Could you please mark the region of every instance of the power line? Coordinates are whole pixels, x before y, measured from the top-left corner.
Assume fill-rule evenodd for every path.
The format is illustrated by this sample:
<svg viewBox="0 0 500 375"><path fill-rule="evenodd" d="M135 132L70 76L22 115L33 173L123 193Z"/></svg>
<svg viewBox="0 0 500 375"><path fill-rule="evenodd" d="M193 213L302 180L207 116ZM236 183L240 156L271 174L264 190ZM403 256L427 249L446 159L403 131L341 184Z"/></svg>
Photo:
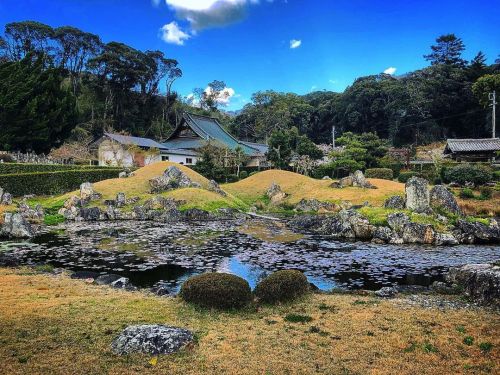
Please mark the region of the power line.
<svg viewBox="0 0 500 375"><path fill-rule="evenodd" d="M478 112L482 112L489 111L486 109L478 109L478 110L466 112L458 114L443 117L439 118L430 118L426 120L419 122L406 124L398 127L398 129L404 128L417 125L428 123L431 121L438 121L451 118L473 114Z"/></svg>

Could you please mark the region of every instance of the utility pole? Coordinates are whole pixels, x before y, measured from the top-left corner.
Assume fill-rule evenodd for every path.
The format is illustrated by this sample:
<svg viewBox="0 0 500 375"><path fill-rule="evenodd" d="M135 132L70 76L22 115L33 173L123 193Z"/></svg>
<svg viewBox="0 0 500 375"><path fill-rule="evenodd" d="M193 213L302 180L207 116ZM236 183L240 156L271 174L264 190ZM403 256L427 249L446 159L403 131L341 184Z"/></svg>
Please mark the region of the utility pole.
<svg viewBox="0 0 500 375"><path fill-rule="evenodd" d="M332 126L332 148L335 148L335 126Z"/></svg>
<svg viewBox="0 0 500 375"><path fill-rule="evenodd" d="M491 104L492 110L492 138L496 138L496 103L497 105L496 98L496 91L493 91L493 93L489 93L489 100L493 103Z"/></svg>

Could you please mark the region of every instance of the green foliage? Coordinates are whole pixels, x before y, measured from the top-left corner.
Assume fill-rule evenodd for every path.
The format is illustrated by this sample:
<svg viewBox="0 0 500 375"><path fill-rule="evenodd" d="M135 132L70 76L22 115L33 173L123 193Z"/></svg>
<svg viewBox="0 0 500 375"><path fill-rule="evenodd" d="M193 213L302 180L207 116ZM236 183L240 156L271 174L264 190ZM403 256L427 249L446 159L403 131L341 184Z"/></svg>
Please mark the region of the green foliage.
<svg viewBox="0 0 500 375"><path fill-rule="evenodd" d="M0 186L1 186L15 196L19 196L31 194L40 195L53 195L65 193L76 189L84 182L89 182L93 183L107 179L117 178L121 169L110 169L100 169L96 170L90 169L52 172L29 173L0 175Z"/></svg>
<svg viewBox="0 0 500 375"><path fill-rule="evenodd" d="M249 175L247 171L241 171L239 177L240 179L244 179L248 177Z"/></svg>
<svg viewBox="0 0 500 375"><path fill-rule="evenodd" d="M421 173L405 171L407 172L401 172L398 177L398 181L402 183L406 183L411 177L418 177L422 176L419 174Z"/></svg>
<svg viewBox="0 0 500 375"><path fill-rule="evenodd" d="M345 147L345 150L342 152L341 157L354 160L365 165L366 167L371 168L378 166L378 160L386 155L388 144L386 140L382 140L374 133L369 133L355 134L351 132L347 132L337 139L337 144Z"/></svg>
<svg viewBox="0 0 500 375"><path fill-rule="evenodd" d="M472 183L475 185L482 185L492 180L493 176L490 170L484 166L478 165L466 164L462 164L448 169L444 172L444 180L447 182L455 182L464 185L467 183Z"/></svg>
<svg viewBox="0 0 500 375"><path fill-rule="evenodd" d="M226 179L227 183L231 183L239 181L239 177L235 174L231 174L227 175Z"/></svg>
<svg viewBox="0 0 500 375"><path fill-rule="evenodd" d="M474 341L474 338L471 336L466 336L465 338L464 336L463 343L468 346L469 346L473 345Z"/></svg>
<svg viewBox="0 0 500 375"><path fill-rule="evenodd" d="M251 290L249 284L243 279L234 275L223 273L206 273L201 275L190 277L181 287L180 294L181 298L187 302L195 304L204 307L210 308L225 309L242 308L251 302L252 298Z"/></svg>
<svg viewBox="0 0 500 375"><path fill-rule="evenodd" d="M429 353L434 353L438 352L438 349L432 344L427 342L423 344L423 348L424 352Z"/></svg>
<svg viewBox="0 0 500 375"><path fill-rule="evenodd" d="M492 103L489 99L489 94L496 90L498 96L500 93L500 73L496 73L494 74L488 74L481 77L473 84L472 89L473 93L478 99L481 105L486 108Z"/></svg>
<svg viewBox="0 0 500 375"><path fill-rule="evenodd" d="M218 182L225 182L226 178L226 170L217 159L217 155L220 154L221 150L220 148L213 145L207 145L199 150L200 154L200 158L197 159L197 163L191 168L208 179L212 179Z"/></svg>
<svg viewBox="0 0 500 375"><path fill-rule="evenodd" d="M56 225L64 222L65 220L64 216L57 214L46 214L44 218L44 224L50 226Z"/></svg>
<svg viewBox="0 0 500 375"><path fill-rule="evenodd" d="M257 286L255 290L255 295L263 302L272 304L282 302L290 301L304 295L309 291L310 287L306 277L302 272L295 270L282 270L275 272L261 281Z"/></svg>
<svg viewBox="0 0 500 375"><path fill-rule="evenodd" d="M283 169L287 168L291 160L293 148L293 142L296 135L296 131L275 130L271 134L268 145L269 145L269 150L267 156L269 161L273 163L274 167L279 169Z"/></svg>
<svg viewBox="0 0 500 375"><path fill-rule="evenodd" d="M493 344L490 342L481 342L479 345L480 350L484 352L490 352L493 347Z"/></svg>
<svg viewBox="0 0 500 375"><path fill-rule="evenodd" d="M370 178L376 178L381 179L392 180L394 176L393 170L388 168L372 168L370 169L366 169L365 173L365 177Z"/></svg>
<svg viewBox="0 0 500 375"><path fill-rule="evenodd" d="M292 313L291 314L287 314L284 318L285 321L292 323L307 323L312 321L313 319L311 316Z"/></svg>
<svg viewBox="0 0 500 375"><path fill-rule="evenodd" d="M424 56L433 65L445 64L446 65L456 65L461 66L465 65L466 61L462 58L462 54L465 49L465 46L462 40L453 34L447 34L443 35L436 39L436 45L431 46L432 53L428 55Z"/></svg>
<svg viewBox="0 0 500 375"><path fill-rule="evenodd" d="M0 175L9 174L31 173L42 172L52 172L79 169L77 170L91 169L95 170L102 169L111 169L107 167L88 165L72 165L50 164L39 164L17 163L0 163Z"/></svg>
<svg viewBox="0 0 500 375"><path fill-rule="evenodd" d="M480 190L480 194L479 199L482 200L488 200L492 198L493 194L493 192L491 188L487 187L482 187Z"/></svg>
<svg viewBox="0 0 500 375"><path fill-rule="evenodd" d="M390 156L391 155L387 155L377 160L380 167L385 168L390 168L393 172L393 178L397 178L399 175L404 166L404 162L398 159L396 159Z"/></svg>
<svg viewBox="0 0 500 375"><path fill-rule="evenodd" d="M461 198L466 199L473 199L475 196L473 192L470 188L464 188L460 191L459 195Z"/></svg>

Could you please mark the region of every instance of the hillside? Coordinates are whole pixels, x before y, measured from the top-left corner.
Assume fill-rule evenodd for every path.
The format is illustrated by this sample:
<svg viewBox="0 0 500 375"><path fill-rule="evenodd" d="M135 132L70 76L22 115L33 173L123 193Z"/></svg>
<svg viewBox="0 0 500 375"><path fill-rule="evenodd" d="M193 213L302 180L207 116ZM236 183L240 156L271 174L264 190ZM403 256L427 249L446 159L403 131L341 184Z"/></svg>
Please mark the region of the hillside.
<svg viewBox="0 0 500 375"><path fill-rule="evenodd" d="M248 203L252 203L264 196L267 190L273 182L279 184L284 192L290 195L288 199L288 203L293 204L297 203L302 199L309 199L313 198L324 201L337 202L343 200L348 200L355 204L361 204L366 201L373 205L381 205L387 197L404 193L404 184L392 181L377 179L369 179L369 181L379 189L362 189L354 187L339 189L335 189L328 186L333 182L329 180L318 180L288 171L276 170L269 170L258 173L238 182L222 185L223 189L237 197Z"/></svg>

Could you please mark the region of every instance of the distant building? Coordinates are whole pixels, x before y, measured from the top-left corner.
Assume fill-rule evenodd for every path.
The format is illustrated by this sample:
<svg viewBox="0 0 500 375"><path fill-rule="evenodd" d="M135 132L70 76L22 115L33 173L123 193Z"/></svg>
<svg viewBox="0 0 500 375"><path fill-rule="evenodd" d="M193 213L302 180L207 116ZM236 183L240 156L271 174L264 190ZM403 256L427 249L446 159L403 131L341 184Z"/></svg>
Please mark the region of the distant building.
<svg viewBox="0 0 500 375"><path fill-rule="evenodd" d="M493 161L500 150L500 138L486 138L484 139L448 139L446 146L443 152L445 156L457 161L480 162L488 162Z"/></svg>
<svg viewBox="0 0 500 375"><path fill-rule="evenodd" d="M133 166L143 166L160 161L170 161L186 165L195 165L199 157L199 149L209 144L234 150L238 147L242 149L244 154L250 158L246 166L255 167L267 167L266 154L268 150L268 146L264 144L240 141L228 133L215 118L185 113L181 122L174 131L163 144L147 138L135 137L111 133L106 133L92 145L97 151L99 165L120 166L128 167Z"/></svg>
<svg viewBox="0 0 500 375"><path fill-rule="evenodd" d="M267 167L266 154L268 150L268 146L264 144L240 141L227 132L215 118L187 113L185 113L181 122L169 137L162 145L168 150L165 155L168 155L181 152L192 152L196 153L199 149L209 144L234 150L238 147L242 149L244 154L249 157L249 161L246 166L255 167Z"/></svg>

